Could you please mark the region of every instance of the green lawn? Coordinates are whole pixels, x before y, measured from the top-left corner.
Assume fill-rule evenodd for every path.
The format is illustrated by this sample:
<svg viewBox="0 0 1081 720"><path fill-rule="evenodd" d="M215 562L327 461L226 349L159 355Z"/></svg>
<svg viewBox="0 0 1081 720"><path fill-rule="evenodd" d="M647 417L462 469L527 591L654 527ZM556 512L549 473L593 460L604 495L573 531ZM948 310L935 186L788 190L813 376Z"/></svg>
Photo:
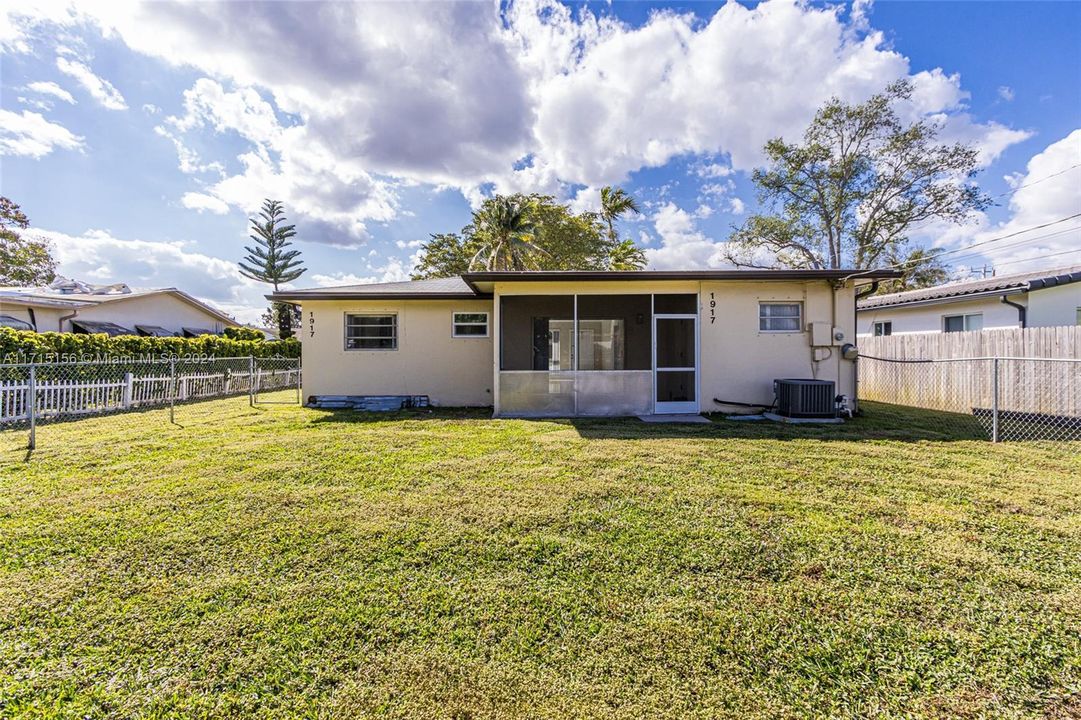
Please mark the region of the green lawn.
<svg viewBox="0 0 1081 720"><path fill-rule="evenodd" d="M161 411L43 427L31 458L7 439L0 462L0 717L387 717L440 718L1077 717L1081 716L1081 444L993 444L943 435L953 421L880 406L844 428L783 428L722 420L702 426L648 426L634 420L494 421L477 411L375 417L278 406L249 408L243 398L178 409L179 428L166 425Z"/></svg>

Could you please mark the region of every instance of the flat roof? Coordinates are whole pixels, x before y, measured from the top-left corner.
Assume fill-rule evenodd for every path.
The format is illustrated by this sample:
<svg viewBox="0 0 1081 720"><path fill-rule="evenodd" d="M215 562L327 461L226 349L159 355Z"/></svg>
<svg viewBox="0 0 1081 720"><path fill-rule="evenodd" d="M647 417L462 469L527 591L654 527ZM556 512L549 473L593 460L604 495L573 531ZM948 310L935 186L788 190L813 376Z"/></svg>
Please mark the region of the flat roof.
<svg viewBox="0 0 1081 720"><path fill-rule="evenodd" d="M497 282L550 282L710 280L757 281L784 280L788 281L843 280L849 279L870 281L900 277L900 272L893 270L854 270L850 269L818 270L794 269L774 270L757 269L747 270L624 271L516 271L472 272L453 277L421 280L279 291L265 296L272 301L288 301L348 299L439 299L486 298L491 296L492 286Z"/></svg>

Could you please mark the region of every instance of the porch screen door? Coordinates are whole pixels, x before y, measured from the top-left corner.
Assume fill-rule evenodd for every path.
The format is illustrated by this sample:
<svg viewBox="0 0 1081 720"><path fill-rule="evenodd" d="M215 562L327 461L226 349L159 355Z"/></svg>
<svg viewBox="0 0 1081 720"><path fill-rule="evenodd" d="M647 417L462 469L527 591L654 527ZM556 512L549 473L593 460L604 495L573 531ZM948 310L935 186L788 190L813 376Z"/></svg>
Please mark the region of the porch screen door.
<svg viewBox="0 0 1081 720"><path fill-rule="evenodd" d="M654 410L656 414L677 413L699 413L697 371L697 314L681 315L654 315Z"/></svg>

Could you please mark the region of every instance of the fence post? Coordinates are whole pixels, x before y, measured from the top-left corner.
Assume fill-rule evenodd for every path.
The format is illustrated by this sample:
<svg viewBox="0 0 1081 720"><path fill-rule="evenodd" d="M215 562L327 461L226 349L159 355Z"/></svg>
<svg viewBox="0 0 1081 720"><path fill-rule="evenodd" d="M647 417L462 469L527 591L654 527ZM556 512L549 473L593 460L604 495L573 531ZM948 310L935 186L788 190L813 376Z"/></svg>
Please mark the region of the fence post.
<svg viewBox="0 0 1081 720"><path fill-rule="evenodd" d="M303 405L302 394L302 366L301 368L302 358L296 358L296 379L297 401L299 405Z"/></svg>
<svg viewBox="0 0 1081 720"><path fill-rule="evenodd" d="M254 408L255 402L255 359L253 355L249 355L249 405Z"/></svg>
<svg viewBox="0 0 1081 720"><path fill-rule="evenodd" d="M170 374L169 413L170 423L175 425L174 412L176 389L175 358L170 357Z"/></svg>
<svg viewBox="0 0 1081 720"><path fill-rule="evenodd" d="M32 361L29 367L28 394L28 402L29 430L28 449L33 451L36 447L36 368Z"/></svg>
<svg viewBox="0 0 1081 720"><path fill-rule="evenodd" d="M124 375L124 385L123 390L122 405L125 410L130 409L132 404L133 386L133 374L129 372Z"/></svg>
<svg viewBox="0 0 1081 720"><path fill-rule="evenodd" d="M999 442L999 358L995 357L993 360L992 384L993 382L992 395L992 440L995 444Z"/></svg>

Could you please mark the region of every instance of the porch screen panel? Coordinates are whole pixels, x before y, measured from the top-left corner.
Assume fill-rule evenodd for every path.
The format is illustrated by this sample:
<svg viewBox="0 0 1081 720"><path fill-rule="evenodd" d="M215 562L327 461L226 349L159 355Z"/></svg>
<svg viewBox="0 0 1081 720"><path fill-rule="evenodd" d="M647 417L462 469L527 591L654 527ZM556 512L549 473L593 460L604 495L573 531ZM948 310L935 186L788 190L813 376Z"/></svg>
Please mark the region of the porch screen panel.
<svg viewBox="0 0 1081 720"><path fill-rule="evenodd" d="M578 414L586 416L628 416L649 414L651 410L652 372L647 370L611 372L600 371L576 373L576 378L578 398L577 405Z"/></svg>
<svg viewBox="0 0 1081 720"><path fill-rule="evenodd" d="M573 369L573 327L574 305L573 296L532 296L504 296L500 298L500 369L506 371L560 371Z"/></svg>
<svg viewBox="0 0 1081 720"><path fill-rule="evenodd" d="M499 392L500 414L510 416L543 417L567 417L575 414L575 372L515 371L501 371L499 375Z"/></svg>
<svg viewBox="0 0 1081 720"><path fill-rule="evenodd" d="M651 370L651 297L647 295L578 295L579 336L579 356L578 369L584 371Z"/></svg>

